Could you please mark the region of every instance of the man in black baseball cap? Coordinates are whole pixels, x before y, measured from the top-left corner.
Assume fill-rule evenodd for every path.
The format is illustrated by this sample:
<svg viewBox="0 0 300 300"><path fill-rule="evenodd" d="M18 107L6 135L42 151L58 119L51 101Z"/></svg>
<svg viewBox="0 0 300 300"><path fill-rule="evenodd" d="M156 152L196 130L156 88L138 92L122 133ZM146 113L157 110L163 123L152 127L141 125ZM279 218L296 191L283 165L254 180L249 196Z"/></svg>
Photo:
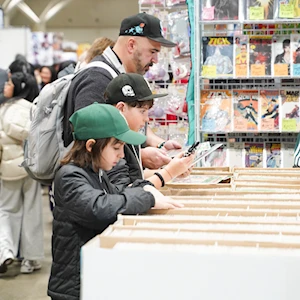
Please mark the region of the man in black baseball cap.
<svg viewBox="0 0 300 300"><path fill-rule="evenodd" d="M120 28L119 36L113 49L117 53L123 64L127 73L137 73L143 75L147 72L152 65L158 62L158 54L162 47L175 47L176 44L164 38L162 34L163 30L162 29L160 20L154 16L146 13L138 13L138 14L125 18L122 22Z"/></svg>
<svg viewBox="0 0 300 300"><path fill-rule="evenodd" d="M164 38L162 34L163 30L162 29L160 20L154 16L144 13L140 13L126 18L122 21L120 31L120 36L137 36L146 37L149 39L159 43L165 47L175 47L176 44Z"/></svg>
<svg viewBox="0 0 300 300"><path fill-rule="evenodd" d="M163 37L159 19L151 15L144 13L125 18L122 22L120 28L120 34L113 47L107 47L101 55L95 57L92 61L99 61L103 62L112 68L117 74L124 73L134 73L144 75L152 65L158 62L158 54L163 46L171 47L176 45ZM72 131L68 121L71 115L77 110L95 102L104 103L105 101L104 94L109 82L113 79L111 74L103 68L94 67L83 71L75 77L71 84L68 94L65 108L64 125L64 132L63 136L65 146L68 146L72 141ZM143 166L148 168L155 169L167 164L171 159L161 151L161 147L168 150L182 148L178 142L171 140L166 141L153 133L151 129L147 127L146 132L147 138L146 145L151 147L146 147L142 149Z"/></svg>

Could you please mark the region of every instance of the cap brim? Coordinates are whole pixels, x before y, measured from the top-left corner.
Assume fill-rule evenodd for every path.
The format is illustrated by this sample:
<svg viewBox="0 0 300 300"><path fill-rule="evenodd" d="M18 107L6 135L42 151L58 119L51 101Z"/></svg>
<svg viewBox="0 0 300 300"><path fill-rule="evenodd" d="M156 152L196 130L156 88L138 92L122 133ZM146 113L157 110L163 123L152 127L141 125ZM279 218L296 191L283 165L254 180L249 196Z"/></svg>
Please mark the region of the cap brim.
<svg viewBox="0 0 300 300"><path fill-rule="evenodd" d="M136 145L140 145L144 143L146 140L146 136L144 135L131 130L129 130L121 134L114 136L115 138L128 144Z"/></svg>
<svg viewBox="0 0 300 300"><path fill-rule="evenodd" d="M146 37L154 41L159 42L162 46L170 48L173 47L175 47L177 44L170 41L162 37L154 38L150 37Z"/></svg>
<svg viewBox="0 0 300 300"><path fill-rule="evenodd" d="M152 100L158 98L164 97L168 95L167 93L165 94L152 94L148 96L137 100L138 101L143 101Z"/></svg>

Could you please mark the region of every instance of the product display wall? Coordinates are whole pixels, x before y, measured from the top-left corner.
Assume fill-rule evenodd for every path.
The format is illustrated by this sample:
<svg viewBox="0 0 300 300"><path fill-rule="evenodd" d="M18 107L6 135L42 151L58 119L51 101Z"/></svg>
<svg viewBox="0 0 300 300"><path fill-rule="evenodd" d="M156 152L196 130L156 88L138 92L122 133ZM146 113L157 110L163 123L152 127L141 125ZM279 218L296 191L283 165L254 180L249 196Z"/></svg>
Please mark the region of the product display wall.
<svg viewBox="0 0 300 300"><path fill-rule="evenodd" d="M299 93L298 89L299 81L297 56L300 39L300 16L297 1L282 1L278 0L262 1L232 1L205 0L197 2L195 9L196 52L195 50L197 70L196 74L195 111L195 131L198 139L206 140L212 143L222 142L226 146L211 158L207 158L202 165L211 166L265 167L269 168L292 167L293 163L291 156L300 127Z"/></svg>
<svg viewBox="0 0 300 300"><path fill-rule="evenodd" d="M159 1L143 0L139 2L141 12L146 12L160 18L161 22L163 34L178 45L172 49L162 47L159 54L158 63L152 66L145 76L150 83L152 88L158 93L168 93L167 97L155 100L154 107L149 111L150 121L150 126L156 134L165 139L171 139L176 140L183 145L187 144L189 127L187 106L186 101L187 84L190 76L190 26L187 8L185 1L163 0Z"/></svg>

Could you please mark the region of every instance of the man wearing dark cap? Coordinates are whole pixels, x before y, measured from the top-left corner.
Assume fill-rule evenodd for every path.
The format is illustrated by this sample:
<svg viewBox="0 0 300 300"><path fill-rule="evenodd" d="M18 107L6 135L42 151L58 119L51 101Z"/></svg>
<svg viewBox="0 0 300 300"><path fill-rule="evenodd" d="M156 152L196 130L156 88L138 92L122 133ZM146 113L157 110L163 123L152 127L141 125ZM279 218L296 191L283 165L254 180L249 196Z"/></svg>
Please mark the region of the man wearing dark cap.
<svg viewBox="0 0 300 300"><path fill-rule="evenodd" d="M113 48L108 47L101 56L96 56L92 61L102 61L109 65L117 74L124 73L135 73L143 75L147 72L152 65L158 61L158 54L162 46L167 47L174 47L176 44L168 40L163 37L159 19L151 15L144 13L140 13L124 19L121 24L119 36ZM112 77L108 71L102 68L94 67L83 71L73 80L68 95L67 103L65 108L64 129L64 142L67 147L72 141L71 129L68 120L74 111L91 104L96 101L102 103L104 102L104 93L107 86L112 79ZM156 169L169 162L170 158L165 155L159 148L164 147L169 150L181 147L176 141L166 141L155 135L149 127L147 130L147 146L153 146L142 149L142 160L145 167Z"/></svg>

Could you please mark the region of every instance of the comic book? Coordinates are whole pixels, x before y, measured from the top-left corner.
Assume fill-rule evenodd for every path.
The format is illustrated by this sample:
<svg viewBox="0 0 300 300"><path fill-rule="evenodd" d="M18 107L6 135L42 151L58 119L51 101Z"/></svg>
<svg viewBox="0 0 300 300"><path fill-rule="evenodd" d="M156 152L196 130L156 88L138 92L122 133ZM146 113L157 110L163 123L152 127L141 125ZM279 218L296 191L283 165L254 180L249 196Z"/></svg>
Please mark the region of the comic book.
<svg viewBox="0 0 300 300"><path fill-rule="evenodd" d="M300 0L294 0L294 18L299 18L300 16Z"/></svg>
<svg viewBox="0 0 300 300"><path fill-rule="evenodd" d="M202 3L202 20L237 20L239 17L239 0L203 0Z"/></svg>
<svg viewBox="0 0 300 300"><path fill-rule="evenodd" d="M263 167L270 168L280 168L282 163L282 159L281 144L279 143L266 143L265 146L266 155L264 156L266 157L265 166Z"/></svg>
<svg viewBox="0 0 300 300"><path fill-rule="evenodd" d="M219 148L217 149L207 156L202 160L202 166L205 167L221 167L228 166L227 159L227 152L226 145L223 146L225 147Z"/></svg>
<svg viewBox="0 0 300 300"><path fill-rule="evenodd" d="M211 184L216 184L228 179L231 178L229 175L214 175L208 174L206 175L191 175L187 177L183 178L178 178L178 177L171 180L170 183L187 184L206 184L204 185Z"/></svg>
<svg viewBox="0 0 300 300"><path fill-rule="evenodd" d="M276 18L290 19L295 18L299 18L300 16L300 1L298 0L277 0L277 7L275 15Z"/></svg>
<svg viewBox="0 0 300 300"><path fill-rule="evenodd" d="M281 143L282 151L283 168L292 168L294 164L294 149L295 143Z"/></svg>
<svg viewBox="0 0 300 300"><path fill-rule="evenodd" d="M224 36L222 37L218 36L213 37L202 37L203 50L203 54L202 77L233 77L233 36Z"/></svg>
<svg viewBox="0 0 300 300"><path fill-rule="evenodd" d="M234 167L244 167L243 160L243 155L244 143L242 142L231 142L233 143L229 143L228 150L228 160L229 166Z"/></svg>
<svg viewBox="0 0 300 300"><path fill-rule="evenodd" d="M273 76L281 76L279 77L289 76L290 74L291 50L290 52L290 36L275 36L273 37L272 46L272 72Z"/></svg>
<svg viewBox="0 0 300 300"><path fill-rule="evenodd" d="M201 130L205 132L226 132L231 131L231 124L232 102L232 92L229 90L201 90L200 105L200 116Z"/></svg>
<svg viewBox="0 0 300 300"><path fill-rule="evenodd" d="M275 24L276 30L273 32L277 35L287 35L300 33L300 24L298 23L294 23L293 22L289 23Z"/></svg>
<svg viewBox="0 0 300 300"><path fill-rule="evenodd" d="M245 143L244 146L244 159L245 167L249 167L253 168L254 167L259 168L263 168L263 156L264 144L262 143Z"/></svg>
<svg viewBox="0 0 300 300"><path fill-rule="evenodd" d="M291 37L291 49L292 55L291 62L292 60L291 67L291 72L292 76L300 76L300 34L292 34Z"/></svg>
<svg viewBox="0 0 300 300"><path fill-rule="evenodd" d="M235 77L248 77L249 62L248 47L248 36L236 36L234 40L234 71Z"/></svg>
<svg viewBox="0 0 300 300"><path fill-rule="evenodd" d="M277 90L260 90L259 93L260 104L261 126L260 130L263 131L279 131L279 124L280 110L279 91Z"/></svg>
<svg viewBox="0 0 300 300"><path fill-rule="evenodd" d="M274 17L274 4L275 0L247 0L247 16L248 20L262 20L273 19Z"/></svg>
<svg viewBox="0 0 300 300"><path fill-rule="evenodd" d="M258 111L259 107L258 102L259 99L258 94L258 90L233 90L233 131L240 131L244 132L251 131L258 131L258 121L259 123Z"/></svg>
<svg viewBox="0 0 300 300"><path fill-rule="evenodd" d="M196 150L195 152L196 156L198 156L202 154L202 152L209 150L211 147L209 142L203 142L198 145ZM187 145L189 146L184 146L180 149L173 149L166 152L166 153L169 157L173 158L180 153L184 151L185 152L189 149L191 145Z"/></svg>
<svg viewBox="0 0 300 300"><path fill-rule="evenodd" d="M271 75L271 69L272 47L272 38L271 34L266 36L250 36L249 39L249 71L250 77L263 77Z"/></svg>
<svg viewBox="0 0 300 300"><path fill-rule="evenodd" d="M295 89L291 89L287 90L280 90L281 110L281 127L280 127L282 132L299 132L300 128L300 118L299 101L300 91Z"/></svg>
<svg viewBox="0 0 300 300"><path fill-rule="evenodd" d="M255 24L249 23L245 24L243 24L243 34L246 35L273 35L275 31L274 31L277 25L278 24L261 24L253 23Z"/></svg>

